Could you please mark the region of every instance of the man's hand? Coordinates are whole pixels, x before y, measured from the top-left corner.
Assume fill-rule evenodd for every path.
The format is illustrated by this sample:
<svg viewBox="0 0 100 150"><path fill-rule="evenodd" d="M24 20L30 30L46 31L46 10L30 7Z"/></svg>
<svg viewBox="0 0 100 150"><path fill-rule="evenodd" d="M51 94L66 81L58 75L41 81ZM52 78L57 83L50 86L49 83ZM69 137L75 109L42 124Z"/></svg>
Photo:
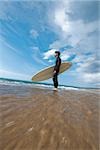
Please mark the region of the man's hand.
<svg viewBox="0 0 100 150"><path fill-rule="evenodd" d="M56 74L56 70L54 70L53 73L53 75Z"/></svg>

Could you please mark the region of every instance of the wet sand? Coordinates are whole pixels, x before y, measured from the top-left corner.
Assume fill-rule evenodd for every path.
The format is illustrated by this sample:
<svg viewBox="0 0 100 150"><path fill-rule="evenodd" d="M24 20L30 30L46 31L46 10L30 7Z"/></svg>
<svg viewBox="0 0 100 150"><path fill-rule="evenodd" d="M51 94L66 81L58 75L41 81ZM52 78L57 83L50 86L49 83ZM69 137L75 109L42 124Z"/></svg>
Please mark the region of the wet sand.
<svg viewBox="0 0 100 150"><path fill-rule="evenodd" d="M21 86L14 86L0 85L0 142L0 150L99 150L99 98L98 91L92 90L61 90L58 92L54 92L50 89L44 89Z"/></svg>

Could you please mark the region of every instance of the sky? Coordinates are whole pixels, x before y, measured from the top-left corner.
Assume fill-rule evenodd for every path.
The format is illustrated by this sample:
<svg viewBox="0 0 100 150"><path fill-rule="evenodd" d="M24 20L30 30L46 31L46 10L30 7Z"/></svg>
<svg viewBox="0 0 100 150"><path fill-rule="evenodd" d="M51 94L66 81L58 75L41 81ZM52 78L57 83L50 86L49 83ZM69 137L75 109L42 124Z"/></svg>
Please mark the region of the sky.
<svg viewBox="0 0 100 150"><path fill-rule="evenodd" d="M26 80L31 80L32 76L42 69L50 66L55 64L55 59L54 54L55 50L59 50L61 52L61 56L62 62L67 61L72 62L72 67L68 70L59 76L59 84L62 84L71 86L92 87L96 87L100 85L100 67L99 69L100 61L100 56L99 52L100 46L99 42L100 30L100 14L99 10L100 6L100 1L92 0L43 0L32 0L21 1L11 0L0 0L0 77L4 77L8 78ZM44 81L47 83L52 83L52 79L48 79L50 80Z"/></svg>

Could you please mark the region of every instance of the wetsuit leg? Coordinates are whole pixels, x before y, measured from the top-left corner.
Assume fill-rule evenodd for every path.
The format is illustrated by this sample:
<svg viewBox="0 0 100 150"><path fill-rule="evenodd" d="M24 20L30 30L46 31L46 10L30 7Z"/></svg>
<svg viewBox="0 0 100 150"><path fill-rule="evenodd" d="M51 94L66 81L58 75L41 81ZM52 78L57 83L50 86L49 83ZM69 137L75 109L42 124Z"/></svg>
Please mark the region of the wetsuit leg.
<svg viewBox="0 0 100 150"><path fill-rule="evenodd" d="M56 73L53 75L53 79L54 87L57 88L58 86L58 73Z"/></svg>

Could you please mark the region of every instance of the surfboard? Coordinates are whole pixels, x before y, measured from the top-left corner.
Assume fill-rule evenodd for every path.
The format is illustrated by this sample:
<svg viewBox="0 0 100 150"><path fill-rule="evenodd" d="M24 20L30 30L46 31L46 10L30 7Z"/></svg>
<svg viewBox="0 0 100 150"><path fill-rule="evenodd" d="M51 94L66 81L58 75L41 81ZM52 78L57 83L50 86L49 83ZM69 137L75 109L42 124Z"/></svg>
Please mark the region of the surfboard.
<svg viewBox="0 0 100 150"><path fill-rule="evenodd" d="M49 79L53 77L53 72L54 66L52 66L47 68L46 68L42 70L37 73L32 77L32 81L36 82L39 81L43 81ZM59 69L59 74L63 73L65 71L71 67L72 65L72 63L70 62L63 62L62 64L61 62L60 71Z"/></svg>

